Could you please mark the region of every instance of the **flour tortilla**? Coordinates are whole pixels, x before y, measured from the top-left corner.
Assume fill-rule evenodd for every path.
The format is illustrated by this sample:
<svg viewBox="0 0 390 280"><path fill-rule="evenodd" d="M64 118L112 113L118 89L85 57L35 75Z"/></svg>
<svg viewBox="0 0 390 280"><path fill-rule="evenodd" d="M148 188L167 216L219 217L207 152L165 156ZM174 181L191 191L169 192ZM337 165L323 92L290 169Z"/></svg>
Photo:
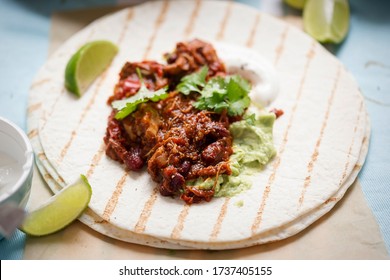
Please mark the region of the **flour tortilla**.
<svg viewBox="0 0 390 280"><path fill-rule="evenodd" d="M331 199L312 211L287 224L258 236L254 237L250 239L232 243L216 243L210 242L203 244L191 242L178 242L182 245L179 245L177 240L163 240L155 238L151 236L136 234L126 230L117 227L112 224L105 222L90 209L89 209L80 217L80 221L87 225L98 232L110 237L127 242L161 248L181 250L186 249L209 249L214 250L243 248L277 241L291 236L298 233L313 223L333 208L336 203L341 199L350 186L354 181L363 164L367 153L370 133L369 134L369 127L366 131L366 137L363 143L361 153L356 167L335 195ZM37 165L41 173L52 190L56 192L62 188L58 183L61 179L53 177L50 173L46 171L44 165L49 165L49 162L44 163L39 159L37 159Z"/></svg>
<svg viewBox="0 0 390 280"><path fill-rule="evenodd" d="M55 191L74 180L80 173L87 174L94 190L89 210L79 219L99 232L125 241L158 247L180 249L225 249L245 247L286 238L302 230L329 211L342 196L355 179L367 153L369 130L363 100L356 83L339 61L308 36L288 24L239 4L212 1L194 2L154 2L126 9L96 21L69 39L43 66L31 86L28 124L30 137L37 155L39 167L50 187ZM172 50L175 43L190 38L198 38L246 47L261 54L274 64L280 83L279 94L269 107L283 108L285 114L275 123L274 140L279 154L263 171L255 176L253 187L248 191L229 199L215 199L211 202L187 207L180 200L163 197L154 192L155 184L147 173L125 173L123 167L105 156L102 141L110 108L105 103L117 80L119 71L125 61L139 61L143 59L160 59L162 53ZM63 89L63 74L67 59L84 43L97 39L107 39L119 44L120 51L107 72L99 78L79 101ZM144 18L157 19L145 23Z"/></svg>

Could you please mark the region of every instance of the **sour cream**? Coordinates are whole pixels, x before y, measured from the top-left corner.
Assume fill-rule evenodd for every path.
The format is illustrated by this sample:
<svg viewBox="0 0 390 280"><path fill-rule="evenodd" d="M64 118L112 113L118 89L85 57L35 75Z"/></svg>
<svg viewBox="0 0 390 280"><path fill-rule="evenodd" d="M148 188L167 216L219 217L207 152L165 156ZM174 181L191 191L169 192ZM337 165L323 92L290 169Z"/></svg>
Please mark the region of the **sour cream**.
<svg viewBox="0 0 390 280"><path fill-rule="evenodd" d="M12 189L12 186L15 185L18 180L21 176L23 172L22 166L19 164L17 160L5 153L0 151L0 195L1 195Z"/></svg>
<svg viewBox="0 0 390 280"><path fill-rule="evenodd" d="M249 95L253 103L265 107L275 100L278 94L279 86L276 71L272 64L267 59L257 52L253 50L237 46L216 42L218 43L213 43L217 51L218 55L225 64L227 72L230 74L237 74L250 81L252 85L251 91Z"/></svg>

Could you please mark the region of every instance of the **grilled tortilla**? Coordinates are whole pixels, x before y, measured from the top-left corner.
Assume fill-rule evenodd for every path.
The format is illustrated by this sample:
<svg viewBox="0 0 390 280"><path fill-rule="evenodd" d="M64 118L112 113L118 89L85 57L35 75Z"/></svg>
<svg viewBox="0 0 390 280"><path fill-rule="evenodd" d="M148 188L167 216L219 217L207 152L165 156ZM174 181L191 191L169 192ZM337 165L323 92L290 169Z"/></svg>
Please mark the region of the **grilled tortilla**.
<svg viewBox="0 0 390 280"><path fill-rule="evenodd" d="M93 188L93 195L89 208L80 220L92 228L106 235L129 242L164 248L187 249L225 249L245 247L283 239L301 231L332 209L355 179L365 159L369 137L369 124L362 96L356 82L339 61L319 44L293 26L240 4L211 1L195 3L185 3L177 1L161 1L148 3L123 10L99 19L73 36L54 53L36 76L30 90L30 107L28 119L29 136L36 152L38 166L52 189L56 191L81 173L86 174ZM158 195L155 184L147 173L129 173L105 156L105 145L102 141L111 109L106 103L117 81L119 71L125 61L160 60L161 53L171 50L176 41L197 38L241 47L257 53L275 67L278 83L278 94L266 103L267 107L283 108L284 114L275 125L273 133L277 155L261 172L253 175L251 189L232 197L214 199L210 202L189 206L179 201ZM63 74L67 60L82 44L97 39L106 39L118 44L120 51L110 67L78 101L63 89Z"/></svg>

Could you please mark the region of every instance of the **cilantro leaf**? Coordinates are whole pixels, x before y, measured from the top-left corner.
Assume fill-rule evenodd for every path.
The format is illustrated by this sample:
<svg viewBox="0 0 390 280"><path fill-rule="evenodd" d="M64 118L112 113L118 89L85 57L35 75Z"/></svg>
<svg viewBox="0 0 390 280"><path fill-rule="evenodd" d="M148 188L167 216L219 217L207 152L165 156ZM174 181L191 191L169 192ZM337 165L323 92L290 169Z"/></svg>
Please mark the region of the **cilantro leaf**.
<svg viewBox="0 0 390 280"><path fill-rule="evenodd" d="M156 91L152 91L147 88L143 82L137 94L125 99L112 102L112 107L118 110L115 116L116 119L122 119L124 118L136 110L138 105L150 101L156 102L162 100L168 97L167 87L162 88Z"/></svg>
<svg viewBox="0 0 390 280"><path fill-rule="evenodd" d="M205 98L212 97L219 98L222 100L224 95L226 94L226 85L225 78L221 77L215 77L211 79L210 79L201 92L200 92L202 97Z"/></svg>
<svg viewBox="0 0 390 280"><path fill-rule="evenodd" d="M201 95L194 105L197 109L204 110L211 110L220 114L223 110L227 110L229 116L233 116L242 115L249 106L250 104L250 99L248 95L250 90L250 83L238 75L234 75L223 78L221 77L214 77L207 82L203 89L199 91Z"/></svg>
<svg viewBox="0 0 390 280"><path fill-rule="evenodd" d="M199 71L183 77L177 87L177 90L185 95L191 94L189 93L192 92L196 92L200 93L199 87L204 87L206 83L206 77L208 72L208 68L207 66L203 66Z"/></svg>
<svg viewBox="0 0 390 280"><path fill-rule="evenodd" d="M236 101L244 97L245 96L247 96L250 90L250 84L244 79L240 76L238 75L235 75L231 76L227 85L227 94L230 101Z"/></svg>
<svg viewBox="0 0 390 280"><path fill-rule="evenodd" d="M156 91L152 91L147 88L144 82L140 69L136 68L137 74L141 83L141 86L137 93L137 94L125 99L112 102L111 106L119 111L115 114L115 118L119 120L124 118L136 110L139 104L144 103L150 101L156 102L164 99L168 97L167 91L168 87L162 88Z"/></svg>
<svg viewBox="0 0 390 280"><path fill-rule="evenodd" d="M236 116L241 115L245 112L245 109L249 107L251 101L249 97L247 96L245 96L238 100L231 102L228 108L228 115L232 116Z"/></svg>

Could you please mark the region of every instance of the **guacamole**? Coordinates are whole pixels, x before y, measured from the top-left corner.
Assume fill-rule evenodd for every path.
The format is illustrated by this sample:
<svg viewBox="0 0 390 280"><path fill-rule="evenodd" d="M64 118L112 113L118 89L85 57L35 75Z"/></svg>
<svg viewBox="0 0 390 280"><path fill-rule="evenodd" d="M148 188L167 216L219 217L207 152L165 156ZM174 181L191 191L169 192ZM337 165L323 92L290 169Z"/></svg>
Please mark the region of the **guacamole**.
<svg viewBox="0 0 390 280"><path fill-rule="evenodd" d="M225 196L230 197L250 188L252 184L251 176L255 173L261 171L266 164L275 156L276 152L273 142L273 126L276 116L272 113L264 113L257 115L253 114L246 117L242 120L231 124L229 129L233 136L233 153L230 158L230 166L233 173L229 176L224 174L214 178L209 178L205 180L200 178L187 184L201 189L210 189L215 187L215 197L221 197Z"/></svg>

